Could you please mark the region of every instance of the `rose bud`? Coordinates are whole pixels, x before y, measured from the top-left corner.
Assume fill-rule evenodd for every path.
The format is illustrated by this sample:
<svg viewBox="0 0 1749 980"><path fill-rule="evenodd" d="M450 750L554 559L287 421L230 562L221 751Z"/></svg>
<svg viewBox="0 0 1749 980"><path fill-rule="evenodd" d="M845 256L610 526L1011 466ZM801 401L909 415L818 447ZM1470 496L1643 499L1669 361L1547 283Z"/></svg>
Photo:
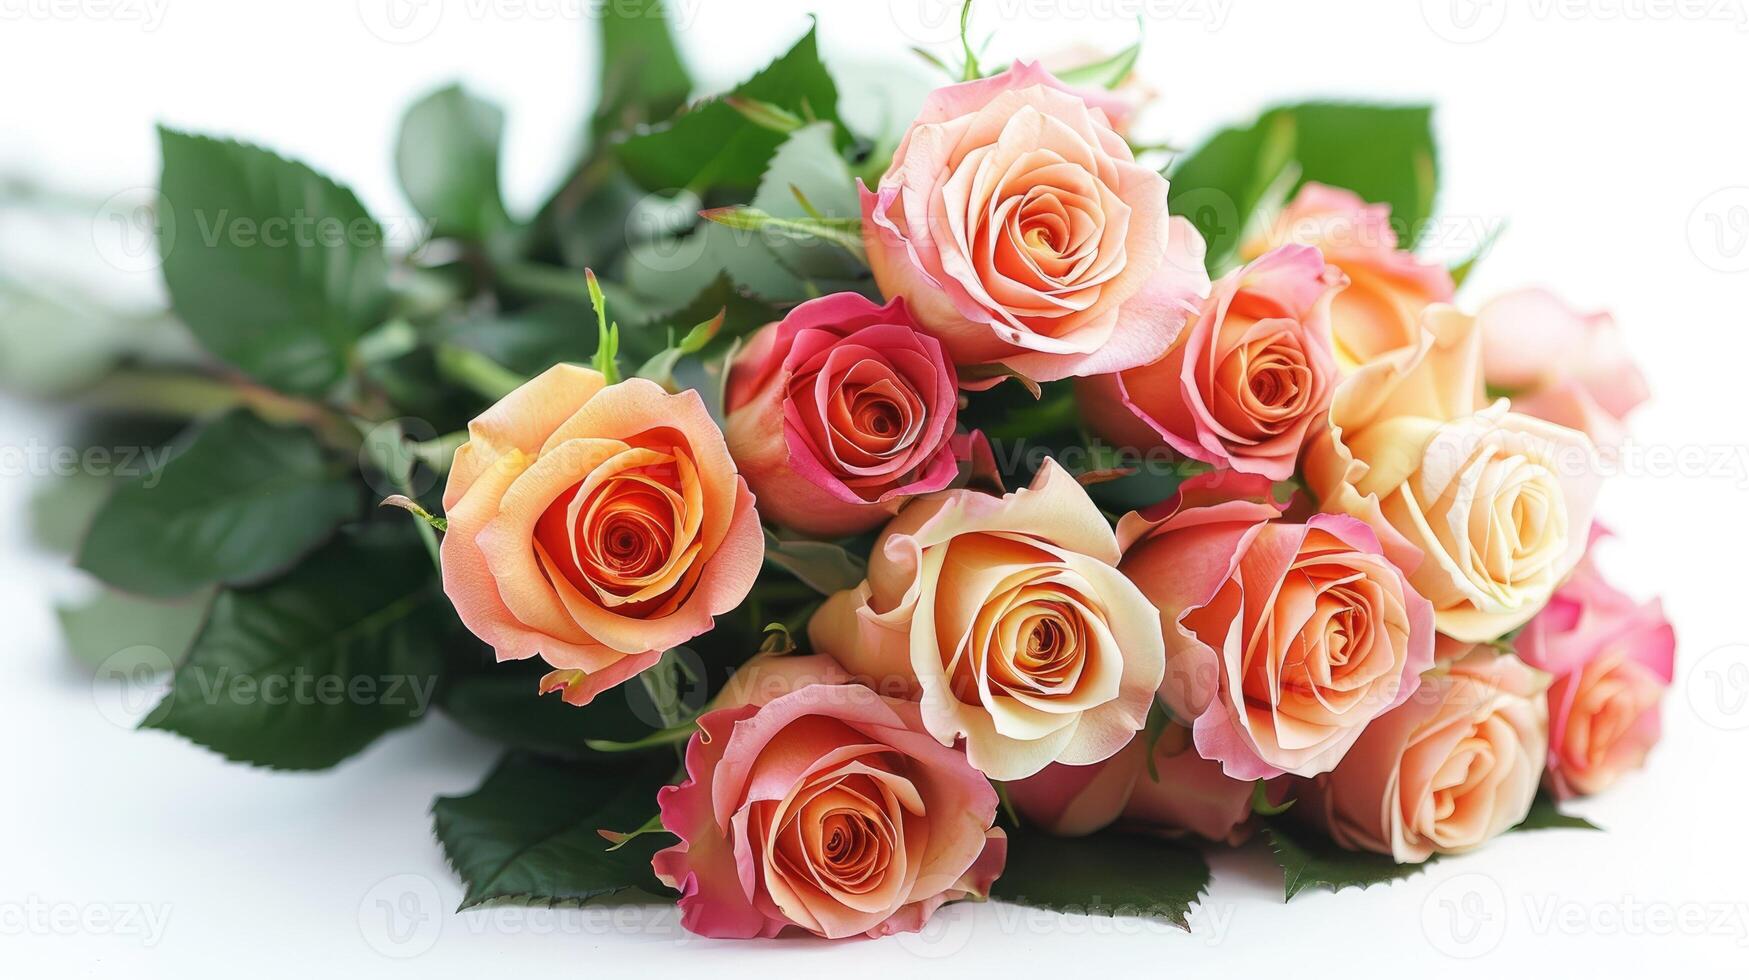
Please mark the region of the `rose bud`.
<svg viewBox="0 0 1749 980"><path fill-rule="evenodd" d="M1282 522L1267 479L1217 472L1188 480L1177 497L1149 514L1127 514L1118 526L1125 553L1120 567L1159 608L1168 658L1159 698L1176 719L1190 726L1198 754L1219 763L1227 776L1245 782L1287 774L1310 776L1334 768L1368 724L1409 697L1433 659L1432 612L1361 521L1335 515L1315 515L1303 524Z"/></svg>
<svg viewBox="0 0 1749 980"><path fill-rule="evenodd" d="M1601 475L1595 447L1584 434L1512 411L1505 399L1488 405L1482 390L1479 334L1472 319L1448 306L1430 307L1419 347L1396 352L1358 370L1339 385L1329 414L1330 426L1309 443L1302 463L1308 487L1324 510L1357 516L1374 528L1394 562L1410 571L1414 588L1433 603L1438 631L1466 644L1493 640L1524 624L1542 607L1584 552Z"/></svg>
<svg viewBox="0 0 1749 980"><path fill-rule="evenodd" d="M727 440L741 472L758 497L764 519L815 536L838 537L865 531L887 521L913 495L945 489L959 472L954 444L959 379L935 339L917 332L901 298L881 307L855 293L840 293L801 303L779 322L760 329L736 359L727 383Z"/></svg>
<svg viewBox="0 0 1749 980"><path fill-rule="evenodd" d="M791 927L831 939L918 931L944 901L985 896L1006 860L1006 838L994 825L997 797L987 780L958 752L937 742L922 727L918 704L881 696L863 686L810 684L769 699L722 707L703 715L686 751L686 781L658 792L662 826L681 840L652 859L657 878L679 891L683 926L694 933L715 938L773 937ZM785 677L802 681L814 668L775 662L753 667L765 680L745 682L743 692L776 693Z"/></svg>
<svg viewBox="0 0 1749 980"><path fill-rule="evenodd" d="M1450 302L1454 292L1453 280L1444 265L1419 259L1411 252L1401 250L1388 205L1370 204L1351 192L1313 182L1305 184L1264 237L1245 243L1241 254L1252 259L1284 244L1302 244L1317 248L1326 260L1345 274L1350 283L1334 300L1330 316L1337 366L1346 373L1389 352L1415 346L1420 333L1423 310L1430 304Z"/></svg>
<svg viewBox="0 0 1749 980"><path fill-rule="evenodd" d="M456 451L443 498L449 524L441 545L443 587L465 626L495 649L499 661L539 656L555 669L542 682L542 692L559 689L568 703L582 704L654 664L663 652L711 629L714 617L735 609L750 590L763 561L763 540L752 494L737 472L721 435L696 391L670 394L651 382L634 378L609 387L597 372L561 363L519 387L468 425L468 441Z"/></svg>
<svg viewBox="0 0 1749 980"><path fill-rule="evenodd" d="M1435 853L1454 854L1472 850L1522 821L1529 812L1544 765L1548 736L1547 710L1543 695L1548 678L1511 656L1481 647L1446 670L1427 675L1415 697L1370 725L1336 770L1295 786L1299 801L1290 813L1322 828L1342 847L1388 855L1399 863L1420 863Z"/></svg>
<svg viewBox="0 0 1749 980"><path fill-rule="evenodd" d="M863 190L863 232L870 265L883 295L904 297L923 330L941 339L967 387L987 385L1009 372L1040 381L1113 372L1158 360L1209 290L1201 238L1188 221L1167 216L1167 182L1157 171L1139 164L1105 112L1034 64L1019 63L997 75L935 90L903 138L875 191Z"/></svg>
<svg viewBox="0 0 1749 980"><path fill-rule="evenodd" d="M1142 727L1163 668L1159 619L1153 607L1117 569L1117 538L1084 489L1054 461L1047 461L1030 487L999 498L968 490L951 490L915 501L890 523L872 549L866 582L830 597L809 623L810 644L886 694L898 686L920 700L924 726L946 746L964 738L971 765L997 780L1029 777L1053 761L1083 766L1112 756Z"/></svg>
<svg viewBox="0 0 1749 980"><path fill-rule="evenodd" d="M1579 314L1549 293L1536 289L1525 289L1497 297L1483 305L1477 316L1484 339L1483 364L1488 388L1506 392L1517 411L1586 433L1598 444L1619 445L1627 438L1623 419L1650 394L1643 376L1623 345L1613 317L1605 313Z"/></svg>
<svg viewBox="0 0 1749 980"><path fill-rule="evenodd" d="M1084 419L1101 437L1125 447L1144 450L1167 446L1189 458L1277 480L1289 479L1310 429L1323 420L1337 377L1330 345L1329 307L1345 280L1309 246L1283 246L1222 278L1195 318L1164 357L1152 364L1077 382L1077 395Z"/></svg>
<svg viewBox="0 0 1749 980"><path fill-rule="evenodd" d="M1661 733L1660 702L1673 677L1675 634L1658 601L1637 603L1604 581L1588 556L1544 608L1513 641L1521 659L1555 677L1548 693L1550 740L1546 784L1559 799L1598 793L1615 782L1624 772L1640 767Z"/></svg>

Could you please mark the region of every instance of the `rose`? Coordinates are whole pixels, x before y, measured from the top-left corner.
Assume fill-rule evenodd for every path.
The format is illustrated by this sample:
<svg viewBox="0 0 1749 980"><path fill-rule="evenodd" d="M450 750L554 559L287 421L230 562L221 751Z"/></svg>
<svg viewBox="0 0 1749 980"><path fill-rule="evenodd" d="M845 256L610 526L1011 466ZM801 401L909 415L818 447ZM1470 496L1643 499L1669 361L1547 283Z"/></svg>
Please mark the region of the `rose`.
<svg viewBox="0 0 1749 980"><path fill-rule="evenodd" d="M1477 316L1484 339L1483 364L1488 387L1508 393L1517 411L1581 431L1600 444L1619 445L1626 437L1622 419L1649 396L1645 380L1624 346L1613 318L1605 313L1581 315L1544 290L1526 289L1499 296L1483 305Z"/></svg>
<svg viewBox="0 0 1749 980"><path fill-rule="evenodd" d="M1080 484L1053 461L1047 461L1031 487L999 498L967 490L951 490L913 502L885 529L873 548L866 582L830 597L809 623L810 644L882 690L899 683L920 699L924 725L946 745L963 736L971 764L997 780L1020 779L1055 761L1086 765L1112 756L1144 725L1150 701L1163 673L1162 644L1156 610L1116 568L1118 540Z"/></svg>
<svg viewBox="0 0 1749 980"><path fill-rule="evenodd" d="M1673 676L1675 633L1657 601L1638 603L1605 582L1588 555L1546 607L1517 637L1514 644L1525 662L1555 676L1548 693L1550 741L1546 782L1558 799L1598 793L1612 784L1625 772L1640 766L1660 735L1660 701Z"/></svg>
<svg viewBox="0 0 1749 980"><path fill-rule="evenodd" d="M1041 381L1122 370L1157 360L1209 290L1201 240L1190 223L1167 214L1167 183L1155 170L1139 165L1105 112L1033 64L1018 63L1000 75L938 89L927 98L874 192L862 190L864 238L872 270L883 295L904 297L922 328L942 341L967 385L986 385L1010 371Z"/></svg>
<svg viewBox="0 0 1749 980"><path fill-rule="evenodd" d="M1192 747L1189 729L1172 723L1156 737L1143 733L1111 759L1088 766L1051 765L1033 777L1006 784L1010 801L1027 822L1058 836L1084 836L1119 821L1127 829L1169 836L1193 835L1237 846L1250 836L1253 784L1226 776L1218 763L1201 758Z"/></svg>
<svg viewBox="0 0 1749 980"><path fill-rule="evenodd" d="M1429 673L1416 696L1372 724L1334 771L1297 784L1295 814L1323 828L1340 847L1389 855L1398 863L1420 863L1435 853L1454 854L1472 850L1524 820L1534 799L1547 748L1548 722L1543 693L1548 678L1513 657L1483 646L1442 672Z"/></svg>
<svg viewBox="0 0 1749 980"><path fill-rule="evenodd" d="M696 391L671 394L639 378L608 386L595 371L559 364L521 386L469 424L468 441L456 451L443 498L449 524L441 548L443 586L463 623L503 660L540 656L555 669L542 681L542 692L561 688L565 701L580 705L656 663L662 652L712 628L713 617L735 608L751 589L762 563L763 541L753 499Z"/></svg>
<svg viewBox="0 0 1749 980"><path fill-rule="evenodd" d="M1077 382L1077 394L1083 417L1100 436L1124 446L1148 450L1165 444L1189 458L1281 481L1291 476L1308 433L1327 408L1337 376L1330 345L1329 307L1345 280L1310 247L1289 245L1276 249L1221 279L1200 312L1163 358L1149 365Z"/></svg>
<svg viewBox="0 0 1749 980"><path fill-rule="evenodd" d="M828 676L837 668L818 657L756 662L737 674L744 693L777 693L770 699L725 704L703 715L686 751L686 780L658 792L662 826L681 840L652 859L657 878L682 892L679 902L685 929L715 938L771 937L794 926L826 938L918 931L944 901L987 894L1006 858L1006 837L993 826L997 797L987 781L955 750L941 745L923 730L916 703L884 697L858 685L806 683L811 675Z"/></svg>
<svg viewBox="0 0 1749 980"><path fill-rule="evenodd" d="M1310 442L1302 463L1308 486L1325 510L1358 516L1376 530L1393 560L1410 572L1414 588L1433 603L1438 630L1464 642L1488 642L1520 626L1538 611L1583 553L1601 473L1593 444L1581 433L1513 412L1504 399L1484 407L1478 334L1473 319L1440 305L1428 310L1427 329L1418 348L1394 353L1360 369L1339 386L1329 414L1330 426Z"/></svg>
<svg viewBox="0 0 1749 980"><path fill-rule="evenodd" d="M1152 514L1126 514L1117 531L1125 552L1120 568L1160 610L1168 657L1160 698L1176 718L1191 726L1199 755L1220 763L1227 777L1242 780L1322 773L1335 766L1369 723L1410 696L1433 659L1432 609L1384 554L1378 539L1361 521L1338 515L1316 515L1303 524L1282 522L1266 479L1217 472L1188 480L1178 496Z"/></svg>
<svg viewBox="0 0 1749 980"><path fill-rule="evenodd" d="M1303 187L1264 236L1246 243L1242 253L1250 259L1288 242L1318 247L1326 260L1346 274L1350 284L1336 297L1330 314L1337 365L1346 372L1390 352L1415 346L1419 335L1422 312L1430 303L1450 302L1455 288L1446 268L1399 249L1388 205L1369 204L1350 191L1310 182Z"/></svg>
<svg viewBox="0 0 1749 980"><path fill-rule="evenodd" d="M728 445L743 475L757 495L764 519L813 535L835 537L866 531L891 517L908 497L946 488L959 471L953 446L959 381L936 340L917 331L901 299L881 307L854 293L840 293L805 302L757 333L734 362L726 391Z"/></svg>

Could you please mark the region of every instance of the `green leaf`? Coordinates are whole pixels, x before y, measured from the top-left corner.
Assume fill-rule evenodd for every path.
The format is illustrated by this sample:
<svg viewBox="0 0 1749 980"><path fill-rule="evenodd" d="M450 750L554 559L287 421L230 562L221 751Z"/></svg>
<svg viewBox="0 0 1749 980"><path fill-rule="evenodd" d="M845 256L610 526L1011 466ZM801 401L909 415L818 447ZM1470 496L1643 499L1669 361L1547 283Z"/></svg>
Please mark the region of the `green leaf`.
<svg viewBox="0 0 1749 980"><path fill-rule="evenodd" d="M421 215L432 222L436 236L482 240L506 227L509 222L500 191L499 164L504 116L499 107L470 95L456 84L435 91L412 105L402 119L395 153L397 173L404 193Z"/></svg>
<svg viewBox="0 0 1749 980"><path fill-rule="evenodd" d="M451 620L419 541L408 527L378 524L345 533L286 576L258 589L222 590L164 700L142 721L142 727L174 732L236 761L282 769L324 769L358 752L383 733L416 721L430 705L442 664L442 646Z"/></svg>
<svg viewBox="0 0 1749 980"><path fill-rule="evenodd" d="M674 374L676 366L683 357L697 353L710 343L721 329L726 313L720 309L715 316L696 325L676 342L650 358L634 372L635 376L654 381L671 390L677 389Z"/></svg>
<svg viewBox="0 0 1749 980"><path fill-rule="evenodd" d="M260 581L282 570L315 547L358 511L359 488L324 460L320 444L307 429L273 427L244 411L233 411L200 430L186 450L151 473L120 485L96 516L79 554L78 566L117 588L148 596L181 596L211 584L245 584Z"/></svg>
<svg viewBox="0 0 1749 980"><path fill-rule="evenodd" d="M1315 830L1289 820L1267 822L1263 828L1263 834L1284 874L1285 898L1290 899L1308 887L1320 887L1335 890L1351 887L1364 887L1411 877L1438 859L1439 854L1420 864L1397 864L1390 856L1344 849Z"/></svg>
<svg viewBox="0 0 1749 980"><path fill-rule="evenodd" d="M176 600L149 600L110 590L106 590L82 604L57 606L56 612L70 653L83 664L96 667L113 655L132 647L145 646L161 651L174 662L187 651L203 622L212 599L210 590Z"/></svg>
<svg viewBox="0 0 1749 980"><path fill-rule="evenodd" d="M640 835L618 846L601 836L601 831L625 833L645 825L656 806L656 793L673 765L648 761L629 769L583 769L510 754L476 791L466 796L438 798L432 809L435 832L448 860L466 885L462 910L495 901L547 906L563 903L579 903L629 889L660 895L664 891L649 867L654 851L672 841L663 834Z"/></svg>
<svg viewBox="0 0 1749 980"><path fill-rule="evenodd" d="M1114 88L1123 83L1133 71L1141 51L1140 40L1108 58L1076 67L1055 74L1059 80L1074 86Z"/></svg>
<svg viewBox="0 0 1749 980"><path fill-rule="evenodd" d="M458 320L439 329L439 334L444 344L470 350L522 377L532 377L554 364L562 362L583 363L590 357L595 345L588 329L588 309L570 302L550 301L521 308L515 311L480 314Z"/></svg>
<svg viewBox="0 0 1749 980"><path fill-rule="evenodd" d="M629 175L645 189L662 191L754 189L785 135L754 122L719 98L695 105L668 122L633 135L618 146L618 154ZM788 52L727 95L767 103L806 119L838 122L838 91L819 56L814 32L811 28ZM848 135L838 128L839 145L848 144Z"/></svg>
<svg viewBox="0 0 1749 980"><path fill-rule="evenodd" d="M1562 813L1554 799L1546 793L1539 792L1532 805L1525 819L1514 827L1512 831L1526 831L1552 829L1577 829L1599 831L1599 827L1583 817Z"/></svg>
<svg viewBox="0 0 1749 980"><path fill-rule="evenodd" d="M449 678L439 695L439 708L468 730L513 748L564 758L586 758L594 755L587 743L591 741L636 741L649 735L653 729L632 710L630 696L617 691L597 698L584 708L570 705L556 697L540 697L537 690L542 671L528 672L510 664L488 664L481 672Z"/></svg>
<svg viewBox="0 0 1749 980"><path fill-rule="evenodd" d="M673 35L661 0L619 0L594 6L600 15L599 92L593 130L598 140L611 133L629 131L634 125L663 121L681 108L693 85L675 47Z"/></svg>
<svg viewBox="0 0 1749 980"><path fill-rule="evenodd" d="M617 364L619 349L619 328L617 323L610 320L606 311L605 298L593 271L585 269L585 277L591 305L598 325L598 339L597 348L590 365L602 375L608 385L616 384L620 380Z"/></svg>
<svg viewBox="0 0 1749 980"><path fill-rule="evenodd" d="M1412 249L1432 214L1438 179L1437 152L1432 126L1432 108L1426 105L1388 106L1341 103L1308 103L1279 110L1293 115L1297 132L1295 158L1301 168L1301 182L1313 181L1349 189L1370 202L1388 204L1403 247Z"/></svg>
<svg viewBox="0 0 1749 980"><path fill-rule="evenodd" d="M1291 114L1266 114L1251 126L1219 131L1203 145L1177 162L1170 175L1169 204L1172 213L1185 216L1199 229L1208 246L1206 261L1211 272L1223 269L1237 252L1253 216L1269 190L1291 166L1296 128Z"/></svg>
<svg viewBox="0 0 1749 980"><path fill-rule="evenodd" d="M164 164L160 190L166 207L158 229L164 276L174 309L206 350L269 385L295 393L320 393L342 375L352 344L382 319L388 299L382 232L351 192L306 166L254 146L160 128Z"/></svg>
<svg viewBox="0 0 1749 980"><path fill-rule="evenodd" d="M1023 829L1011 833L1006 867L993 886L991 897L1012 903L1070 913L1156 917L1188 930L1189 911L1208 889L1211 874L1201 854L1191 846L1153 837L1107 832L1081 838L1058 838Z"/></svg>
<svg viewBox="0 0 1749 980"><path fill-rule="evenodd" d="M825 595L857 587L866 576L866 563L843 547L834 543L799 539L784 539L768 528L765 532L766 549L765 556L766 562L788 572L809 587Z"/></svg>

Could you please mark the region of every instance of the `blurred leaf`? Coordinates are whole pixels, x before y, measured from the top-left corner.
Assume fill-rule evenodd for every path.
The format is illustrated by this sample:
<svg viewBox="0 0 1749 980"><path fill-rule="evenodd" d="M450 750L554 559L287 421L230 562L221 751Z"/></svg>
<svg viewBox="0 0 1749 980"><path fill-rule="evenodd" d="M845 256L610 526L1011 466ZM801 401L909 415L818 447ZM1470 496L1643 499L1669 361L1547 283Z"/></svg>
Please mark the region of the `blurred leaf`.
<svg viewBox="0 0 1749 980"><path fill-rule="evenodd" d="M629 689L606 692L584 707L573 706L556 697L541 697L537 688L545 669L529 672L510 664L489 664L481 672L451 677L439 695L439 708L464 727L480 736L504 743L507 747L565 758L581 758L594 756L586 743L592 740L634 741L649 735L653 728L633 710Z"/></svg>
<svg viewBox="0 0 1749 980"><path fill-rule="evenodd" d="M1220 130L1199 148L1178 161L1170 173L1169 204L1172 213L1185 216L1198 228L1208 245L1206 260L1210 271L1221 271L1237 252L1252 217L1267 192L1292 163L1295 127L1291 114L1267 114L1249 127Z"/></svg>
<svg viewBox="0 0 1749 980"><path fill-rule="evenodd" d="M657 122L668 118L683 105L693 85L676 48L662 0L617 0L594 6L600 17L599 74L599 95L592 129L598 140L613 132L626 131L638 124Z"/></svg>
<svg viewBox="0 0 1749 980"><path fill-rule="evenodd" d="M785 539L766 529L766 562L788 572L809 587L825 595L857 587L866 575L866 563L843 547L834 543L799 539Z"/></svg>
<svg viewBox="0 0 1749 980"><path fill-rule="evenodd" d="M1545 792L1539 792L1524 820L1514 827L1513 831L1524 831L1554 829L1577 829L1597 831L1602 829L1583 817L1562 813L1554 799Z"/></svg>
<svg viewBox="0 0 1749 980"><path fill-rule="evenodd" d="M1390 856L1344 849L1317 831L1288 819L1265 822L1263 834L1284 873L1285 898L1290 900L1301 891L1309 887L1326 888L1333 891L1351 887L1364 887L1411 877L1438 859L1437 854L1422 864L1397 864Z"/></svg>
<svg viewBox="0 0 1749 980"><path fill-rule="evenodd" d="M1007 865L991 889L991 897L1016 904L1073 914L1157 917L1187 930L1190 908L1201 899L1210 884L1210 871L1200 853L1193 846L1151 837L1108 832L1078 838L1058 838L1023 828L1010 833Z"/></svg>
<svg viewBox="0 0 1749 980"><path fill-rule="evenodd" d="M78 556L78 566L117 588L148 596L181 596L213 583L242 584L260 581L291 565L358 512L359 490L347 476L328 466L316 439L308 430L272 426L243 411L235 411L205 426L179 456L155 470L120 485L97 514Z"/></svg>
<svg viewBox="0 0 1749 980"><path fill-rule="evenodd" d="M238 762L283 769L324 769L358 752L382 734L417 720L429 706L442 668L444 635L452 620L422 547L409 526L377 523L346 532L282 578L258 589L222 590L164 700L142 721L142 727L174 732Z"/></svg>
<svg viewBox="0 0 1749 980"><path fill-rule="evenodd" d="M397 173L404 193L421 215L433 223L433 233L440 237L458 237L480 241L503 229L509 222L500 191L499 164L504 116L499 107L470 95L456 84L426 95L408 109L401 122L395 153Z"/></svg>
<svg viewBox="0 0 1749 980"><path fill-rule="evenodd" d="M470 795L438 798L432 809L434 830L448 860L466 886L462 909L499 901L545 906L561 903L578 903L633 888L654 895L665 893L649 863L656 850L674 841L664 833L639 836L617 847L600 832L625 833L645 825L656 808L656 793L672 769L672 761L642 760L631 768L583 769L512 754Z"/></svg>
<svg viewBox="0 0 1749 980"><path fill-rule="evenodd" d="M168 315L127 315L94 307L73 298L54 296L16 283L0 280L0 388L35 397L65 396L95 384L119 362L130 357L186 361L192 353L185 331Z"/></svg>
<svg viewBox="0 0 1749 980"><path fill-rule="evenodd" d="M1472 254L1451 268L1450 272L1453 282L1454 290L1462 287L1481 260L1490 253L1505 230L1505 224L1500 224L1491 229Z"/></svg>
<svg viewBox="0 0 1749 980"><path fill-rule="evenodd" d="M554 301L528 306L512 312L487 313L463 319L439 329L439 334L446 343L472 350L521 375L531 376L559 362L583 363L589 359L595 348L593 332L589 330L588 309L570 303Z"/></svg>
<svg viewBox="0 0 1749 980"><path fill-rule="evenodd" d="M341 376L353 343L382 319L388 300L382 232L351 192L309 168L254 146L159 128L164 158L161 191L166 210L158 224L165 281L175 310L206 350L267 384L296 393L320 393Z"/></svg>
<svg viewBox="0 0 1749 980"><path fill-rule="evenodd" d="M1141 51L1140 40L1107 58L1056 73L1057 79L1071 85L1090 87L1115 88L1124 82L1132 73Z"/></svg>
<svg viewBox="0 0 1749 980"><path fill-rule="evenodd" d="M70 653L82 663L94 667L102 664L106 658L131 647L146 646L162 651L173 661L179 660L187 650L203 622L212 599L212 590L204 590L186 598L170 600L145 599L110 590L105 590L82 604L57 606L56 612Z"/></svg>

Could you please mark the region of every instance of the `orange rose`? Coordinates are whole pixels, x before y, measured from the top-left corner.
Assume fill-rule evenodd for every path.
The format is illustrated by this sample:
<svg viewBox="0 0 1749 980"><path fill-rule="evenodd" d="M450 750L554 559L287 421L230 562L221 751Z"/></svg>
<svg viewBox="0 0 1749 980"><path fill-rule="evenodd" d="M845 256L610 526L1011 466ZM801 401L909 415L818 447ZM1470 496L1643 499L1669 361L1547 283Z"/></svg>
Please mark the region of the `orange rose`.
<svg viewBox="0 0 1749 980"><path fill-rule="evenodd" d="M641 378L607 387L600 373L570 365L557 365L518 388L468 425L469 441L456 451L443 499L449 522L441 551L444 589L467 628L494 647L500 661L540 656L556 669L542 683L543 692L561 688L568 703L582 704L654 664L663 652L712 628L713 617L735 608L750 590L763 560L763 542L753 496L737 473L721 434L695 391L672 394Z"/></svg>

